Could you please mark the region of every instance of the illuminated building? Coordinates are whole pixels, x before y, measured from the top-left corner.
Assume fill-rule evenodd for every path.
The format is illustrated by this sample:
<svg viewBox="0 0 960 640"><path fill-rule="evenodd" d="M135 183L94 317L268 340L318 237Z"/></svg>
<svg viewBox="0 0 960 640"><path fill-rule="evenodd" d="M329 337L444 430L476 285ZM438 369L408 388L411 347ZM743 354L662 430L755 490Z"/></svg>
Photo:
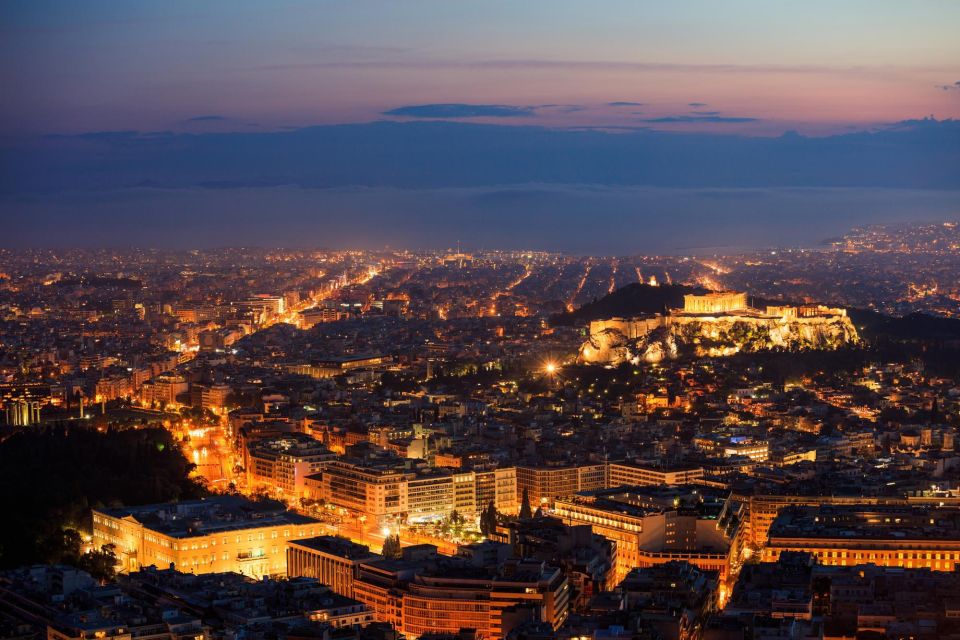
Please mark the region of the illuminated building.
<svg viewBox="0 0 960 640"><path fill-rule="evenodd" d="M162 407L177 404L177 396L187 391L189 384L183 376L169 374L161 374L150 381L144 383L140 390L141 401L146 405L156 404Z"/></svg>
<svg viewBox="0 0 960 640"><path fill-rule="evenodd" d="M696 508L681 506L678 492L663 495L677 495L667 507L656 497L657 489L645 494L638 489L633 491L623 489L583 494L556 500L551 514L571 525L589 524L594 532L617 543L616 579L620 581L633 567L646 567L675 560L686 561L703 569L718 571L722 577L728 573L730 544L719 525L716 516Z"/></svg>
<svg viewBox="0 0 960 640"><path fill-rule="evenodd" d="M130 378L123 376L112 376L102 378L96 383L95 392L96 397L101 400L108 401L126 397L131 395L132 391L132 386Z"/></svg>
<svg viewBox="0 0 960 640"><path fill-rule="evenodd" d="M517 493L522 496L526 490L531 505L534 509L540 504L548 504L557 498L571 496L579 492L607 488L607 465L603 463L579 466L536 467L526 466L517 466Z"/></svg>
<svg viewBox="0 0 960 640"><path fill-rule="evenodd" d="M769 456L769 442L746 436L722 436L710 434L696 436L693 442L695 446L709 455L728 458L735 457L744 457L756 462L766 461Z"/></svg>
<svg viewBox="0 0 960 640"><path fill-rule="evenodd" d="M201 391L201 408L208 409L218 412L226 407L228 398L232 392L232 388L228 385L222 384L216 384L209 386L202 386Z"/></svg>
<svg viewBox="0 0 960 640"><path fill-rule="evenodd" d="M631 486L653 486L690 484L704 477L704 468L691 466L668 468L659 468L652 465L643 465L628 463L608 463L608 487Z"/></svg>
<svg viewBox="0 0 960 640"><path fill-rule="evenodd" d="M290 367L291 372L309 376L319 379L334 377L348 372L354 369L377 367L387 362L387 358L379 355L357 355L328 359L307 364L298 364Z"/></svg>
<svg viewBox="0 0 960 640"><path fill-rule="evenodd" d="M222 495L195 501L93 510L93 543L96 548L106 544L113 544L120 563L119 571L135 571L145 566L170 567L189 573L209 573L231 571L257 578L286 575L286 541L316 536L319 528L317 520L286 510L280 502L254 502L239 496Z"/></svg>
<svg viewBox="0 0 960 640"><path fill-rule="evenodd" d="M866 508L871 507L885 507L934 506L947 502L952 505L960 503L956 498L948 499L937 497L907 499L890 497L793 495L762 494L742 498L747 506L744 520L745 530L749 532L749 542L758 549L766 544L769 529L781 511L789 507L816 507L822 505L828 505Z"/></svg>
<svg viewBox="0 0 960 640"><path fill-rule="evenodd" d="M474 471L476 495L476 504L478 511L481 511L492 502L498 512L506 514L516 514L520 508L517 478L517 470L514 466L484 471Z"/></svg>
<svg viewBox="0 0 960 640"><path fill-rule="evenodd" d="M677 357L682 346L698 355L715 357L732 355L744 348L834 348L860 340L857 331L844 309L815 305L791 306L769 306L762 310L749 307L745 292L718 292L701 295L685 295L683 308L645 317L600 319L591 321L589 328L590 334L579 350L579 360L588 363L654 362ZM661 329L667 337L650 341L642 339Z"/></svg>
<svg viewBox="0 0 960 640"><path fill-rule="evenodd" d="M519 606L530 608L537 619L556 629L567 619L570 603L570 586L562 571L538 561L509 561L495 571L473 567L457 558L427 563L386 560L360 564L359 579L355 582L355 597L373 608L378 621L393 623L402 634L415 637L428 633L456 633L461 629L474 629L479 637L491 640L499 640L505 636L504 622L509 610Z"/></svg>
<svg viewBox="0 0 960 640"><path fill-rule="evenodd" d="M713 292L701 295L690 294L684 295L684 305L683 312L690 314L720 314L739 311L748 309L746 292Z"/></svg>
<svg viewBox="0 0 960 640"><path fill-rule="evenodd" d="M5 417L7 425L16 426L27 426L40 423L40 403L34 400L27 398L16 398L6 400L5 407Z"/></svg>
<svg viewBox="0 0 960 640"><path fill-rule="evenodd" d="M249 443L246 450L245 463L249 487L263 486L279 492L288 499L298 499L303 496L305 478L318 472L326 462L333 460L336 456L319 441L300 433L291 433L282 436L260 440L255 440Z"/></svg>
<svg viewBox="0 0 960 640"><path fill-rule="evenodd" d="M361 464L345 460L333 460L325 466L322 472L307 479L305 485L305 496L317 500L321 499L330 504L362 514L379 523L383 523L388 519L397 517L408 510L405 487L407 477L413 474L407 470L391 465L387 467Z"/></svg>
<svg viewBox="0 0 960 640"><path fill-rule="evenodd" d="M300 540L287 542L287 572L289 577L305 576L315 578L339 594L350 597L354 597L354 582L359 573L361 563L374 561L382 558L378 554L372 553L367 546L354 543L348 539L331 536L321 536Z"/></svg>
<svg viewBox="0 0 960 640"><path fill-rule="evenodd" d="M466 517L473 517L492 501L499 512L515 513L517 509L517 476L513 468L484 471L465 471L414 467L394 458L380 463L353 461L340 459L325 464L322 472L307 479L305 483L305 497L324 500L328 503L364 515L372 523L382 524L395 522L404 517L411 521L425 521L445 518L454 510Z"/></svg>
<svg viewBox="0 0 960 640"><path fill-rule="evenodd" d="M870 563L887 567L924 568L940 571L952 571L960 566L960 510L948 508L935 508L884 506L845 506L825 505L816 507L797 507L786 509L778 515L769 530L767 543L762 552L763 561L776 561L783 552L798 551L812 553L820 564L847 566Z"/></svg>
<svg viewBox="0 0 960 640"><path fill-rule="evenodd" d="M300 311L299 318L300 328L305 330L313 327L318 324L337 321L349 317L349 314L332 308L319 307Z"/></svg>

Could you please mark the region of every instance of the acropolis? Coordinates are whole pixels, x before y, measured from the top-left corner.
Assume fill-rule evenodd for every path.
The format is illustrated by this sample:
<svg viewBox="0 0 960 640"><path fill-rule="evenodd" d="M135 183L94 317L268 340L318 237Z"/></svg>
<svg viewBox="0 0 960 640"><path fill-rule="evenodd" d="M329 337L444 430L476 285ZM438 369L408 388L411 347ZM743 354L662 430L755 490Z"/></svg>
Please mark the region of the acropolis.
<svg viewBox="0 0 960 640"><path fill-rule="evenodd" d="M833 349L859 340L856 330L844 309L817 305L767 305L762 309L751 307L745 292L726 291L685 295L683 308L652 316L595 320L590 323L590 335L580 348L579 359L587 363L618 364L622 362L653 362L677 357L685 350L700 356L721 356L776 347L788 349Z"/></svg>

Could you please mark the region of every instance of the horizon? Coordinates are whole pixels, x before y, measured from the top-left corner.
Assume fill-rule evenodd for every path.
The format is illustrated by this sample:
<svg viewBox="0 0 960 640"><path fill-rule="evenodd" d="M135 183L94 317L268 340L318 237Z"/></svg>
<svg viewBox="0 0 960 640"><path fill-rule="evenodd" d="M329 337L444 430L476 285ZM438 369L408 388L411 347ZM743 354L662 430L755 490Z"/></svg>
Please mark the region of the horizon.
<svg viewBox="0 0 960 640"><path fill-rule="evenodd" d="M891 1L812 2L799 7L744 0L721 4L699 0L681 6L616 1L589 10L576 2L345 3L159 2L73 4L51 1L6 3L0 10L0 79L13 90L0 97L0 219L11 229L0 237L0 246L121 245L172 247L256 243L286 246L306 238L338 246L441 246L469 236L479 245L540 248L581 253L677 252L690 247L809 246L858 224L954 218L960 211L960 45L952 27L960 22L960 5L938 1L910 7Z"/></svg>

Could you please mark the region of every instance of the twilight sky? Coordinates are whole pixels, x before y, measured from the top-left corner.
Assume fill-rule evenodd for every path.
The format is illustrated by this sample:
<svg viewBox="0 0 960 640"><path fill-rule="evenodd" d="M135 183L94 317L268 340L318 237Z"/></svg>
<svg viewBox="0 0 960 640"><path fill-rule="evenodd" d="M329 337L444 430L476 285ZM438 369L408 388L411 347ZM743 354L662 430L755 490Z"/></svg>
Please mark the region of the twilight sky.
<svg viewBox="0 0 960 640"><path fill-rule="evenodd" d="M805 132L838 132L849 126L869 127L932 114L939 119L960 116L960 4L951 0L912 2L876 0L780 2L695 0L680 2L542 0L274 1L226 0L83 1L8 0L0 6L0 66L5 90L0 98L3 132L75 132L122 129L191 131L264 129L373 120L396 108L428 104L508 105L520 110L470 120L570 126L625 125L767 133L796 129Z"/></svg>
<svg viewBox="0 0 960 640"><path fill-rule="evenodd" d="M425 246L448 244L468 233L496 245L498 229L482 220L516 223L502 243L583 251L684 247L690 226L658 226L663 215L697 220L706 241L720 227L756 244L831 235L863 221L960 217L960 121L960 65L960 2L715 0L574 2L569 0L301 0L113 0L8 0L0 4L0 196L0 246L37 243L138 244L188 242L206 245L252 242L371 245L399 238ZM164 207L176 208L169 220L195 221L197 235L117 221L146 215L163 217ZM623 226L657 228L663 242L624 236ZM575 230L585 214L608 221L587 238ZM791 231L807 205L824 227ZM358 225L340 225L346 214Z"/></svg>

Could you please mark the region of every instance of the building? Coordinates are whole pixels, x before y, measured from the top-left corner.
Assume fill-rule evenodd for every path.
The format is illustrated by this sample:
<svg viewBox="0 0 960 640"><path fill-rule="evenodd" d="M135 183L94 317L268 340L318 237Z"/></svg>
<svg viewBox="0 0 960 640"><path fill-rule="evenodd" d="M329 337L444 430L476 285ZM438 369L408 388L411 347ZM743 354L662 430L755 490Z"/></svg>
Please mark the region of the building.
<svg viewBox="0 0 960 640"><path fill-rule="evenodd" d="M960 500L940 497L916 497L910 498L855 496L782 495L778 494L758 494L747 497L731 495L731 499L745 502L747 507L744 521L745 529L751 545L758 549L765 545L770 528L780 512L789 507L816 507L821 505L854 506L866 507L871 506L906 507L910 505L919 506L940 506L945 502L953 506L960 506Z"/></svg>
<svg viewBox="0 0 960 640"><path fill-rule="evenodd" d="M701 295L691 294L685 295L683 312L690 314L720 314L741 311L748 309L747 297L746 293L730 291L726 292L713 292Z"/></svg>
<svg viewBox="0 0 960 640"><path fill-rule="evenodd" d="M202 386L200 390L200 404L203 409L208 409L218 413L222 413L226 407L228 399L232 392L232 388L228 385L222 384L216 384L209 386Z"/></svg>
<svg viewBox="0 0 960 640"><path fill-rule="evenodd" d="M286 575L286 541L318 536L319 522L311 518L286 510L281 503L270 501L255 502L239 496L223 495L194 501L92 510L94 548L113 543L120 565L118 569L122 572L136 571L143 567L175 568L188 573L210 573L231 571L255 578Z"/></svg>
<svg viewBox="0 0 960 640"><path fill-rule="evenodd" d="M767 441L753 438L749 436L726 436L715 434L707 434L694 437L694 445L709 456L729 458L738 457L747 458L755 462L766 461L769 457L769 445Z"/></svg>
<svg viewBox="0 0 960 640"><path fill-rule="evenodd" d="M121 584L129 591L168 607L171 602L191 614L216 621L215 627L230 629L248 629L273 625L300 626L311 621L330 628L357 628L373 622L373 612L369 607L354 599L337 593L315 578L297 577L286 580L254 579L234 573L213 573L200 575L152 568L121 577Z"/></svg>
<svg viewBox="0 0 960 640"><path fill-rule="evenodd" d="M718 588L716 573L705 571L686 562L671 561L663 564L633 569L616 588L616 593L620 596L623 610L639 614L641 629L649 628L652 637L691 640L702 637L701 628L709 612L716 607Z"/></svg>
<svg viewBox="0 0 960 640"><path fill-rule="evenodd" d="M870 563L885 567L924 568L940 571L952 571L960 567L960 509L950 508L877 505L824 505L815 507L793 507L783 510L770 526L767 543L762 552L763 561L774 562L785 552L797 551L811 553L820 564L846 566Z"/></svg>
<svg viewBox="0 0 960 640"><path fill-rule="evenodd" d="M384 460L360 460L338 459L324 464L323 471L305 480L304 496L311 499L322 499L328 503L351 511L366 518L369 523L380 525L405 521L420 522L445 518L454 510L466 517L474 517L492 501L499 512L515 513L518 507L516 471L512 468L483 471L466 471L431 468L420 465L415 461L391 457Z"/></svg>
<svg viewBox="0 0 960 640"><path fill-rule="evenodd" d="M342 459L337 459L328 463L320 473L308 478L305 483L305 497L316 500L322 499L328 503L365 516L370 520L379 524L396 519L408 510L406 490L406 480L413 474L410 470L396 464L382 465Z"/></svg>
<svg viewBox="0 0 960 640"><path fill-rule="evenodd" d="M307 364L293 365L290 370L294 373L305 375L320 379L338 376L360 368L376 368L387 362L388 358L384 356L367 354L363 355L358 354L323 360Z"/></svg>
<svg viewBox="0 0 960 640"><path fill-rule="evenodd" d="M109 401L130 396L132 392L132 386L131 379L126 376L117 375L102 378L96 383L95 392L95 397L100 401Z"/></svg>
<svg viewBox="0 0 960 640"><path fill-rule="evenodd" d="M6 424L12 426L28 426L40 423L40 412L41 406L38 401L27 398L14 398L6 401L5 412L5 416Z"/></svg>
<svg viewBox="0 0 960 640"><path fill-rule="evenodd" d="M697 489L683 492L668 488L624 488L614 490L583 493L555 501L552 514L570 525L589 524L595 533L615 542L617 546L615 579L619 581L633 568L650 566L676 560L688 562L708 571L717 571L723 578L729 571L731 545L717 519L723 502L703 500Z"/></svg>
<svg viewBox="0 0 960 640"><path fill-rule="evenodd" d="M585 610L590 600L595 594L610 590L614 585L616 558L616 543L595 533L589 525L566 525L557 518L545 517L512 521L502 527L490 537L503 540L516 557L537 559L562 569L571 586L571 608L578 611ZM489 541L482 544L496 544Z"/></svg>
<svg viewBox="0 0 960 640"><path fill-rule="evenodd" d="M245 454L245 464L248 484L251 488L264 487L278 493L287 499L295 500L305 496L305 479L321 470L324 464L336 458L335 454L318 441L304 434L295 432L276 437L254 440L248 443Z"/></svg>
<svg viewBox="0 0 960 640"><path fill-rule="evenodd" d="M538 561L509 561L496 570L474 567L461 558L438 559L434 556L420 561L408 559L397 561L386 560L361 564L359 577L355 585L355 597L373 608L378 621L392 623L403 634L416 637L429 633L455 634L462 629L473 629L477 636L490 640L502 640L512 611L518 608L525 608L532 617L555 629L562 625L569 613L570 587L562 571Z"/></svg>
<svg viewBox="0 0 960 640"><path fill-rule="evenodd" d="M690 484L704 477L704 468L694 466L678 466L662 467L649 464L622 463L608 463L608 487L633 486L668 486Z"/></svg>
<svg viewBox="0 0 960 640"><path fill-rule="evenodd" d="M354 582L359 574L359 568L362 563L383 559L379 555L371 552L369 547L355 543L346 538L331 536L320 536L301 540L289 541L287 545L287 572L289 577L308 577L317 579L337 593L349 597L354 597Z"/></svg>
<svg viewBox="0 0 960 640"><path fill-rule="evenodd" d="M0 599L4 621L15 620L40 633L26 633L16 636L24 639L44 637L48 640L130 640L134 638L148 640L207 640L213 637L201 616L172 611L167 607L152 606L125 593L116 585L101 586L87 573L75 568L62 565L39 565L3 572L0 576Z"/></svg>
<svg viewBox="0 0 960 640"><path fill-rule="evenodd" d="M349 318L349 313L343 312L337 309L322 307L316 307L299 312L299 318L300 328L306 330L322 323L333 322L343 319Z"/></svg>
<svg viewBox="0 0 960 640"><path fill-rule="evenodd" d="M625 361L637 362L641 361L654 362L678 357L681 351L688 351L697 355L715 357L732 355L744 349L752 350L773 347L793 349L808 348L836 348L859 340L857 330L843 309L814 305L805 305L800 307L772 306L762 309L750 308L744 292L716 292L699 295L684 295L684 308L644 317L599 319L590 322L590 337L580 346L579 359L586 363L618 364ZM650 336L658 330L671 339L639 340Z"/></svg>
<svg viewBox="0 0 960 640"><path fill-rule="evenodd" d="M177 398L180 394L188 392L189 384L184 377L172 374L161 374L150 381L144 383L140 390L141 402L145 405L157 405L162 407L178 404Z"/></svg>
<svg viewBox="0 0 960 640"><path fill-rule="evenodd" d="M601 463L592 465L546 467L518 466L516 472L518 492L522 497L525 491L534 510L539 505L548 505L558 498L571 496L579 492L603 489L607 487L607 464Z"/></svg>

